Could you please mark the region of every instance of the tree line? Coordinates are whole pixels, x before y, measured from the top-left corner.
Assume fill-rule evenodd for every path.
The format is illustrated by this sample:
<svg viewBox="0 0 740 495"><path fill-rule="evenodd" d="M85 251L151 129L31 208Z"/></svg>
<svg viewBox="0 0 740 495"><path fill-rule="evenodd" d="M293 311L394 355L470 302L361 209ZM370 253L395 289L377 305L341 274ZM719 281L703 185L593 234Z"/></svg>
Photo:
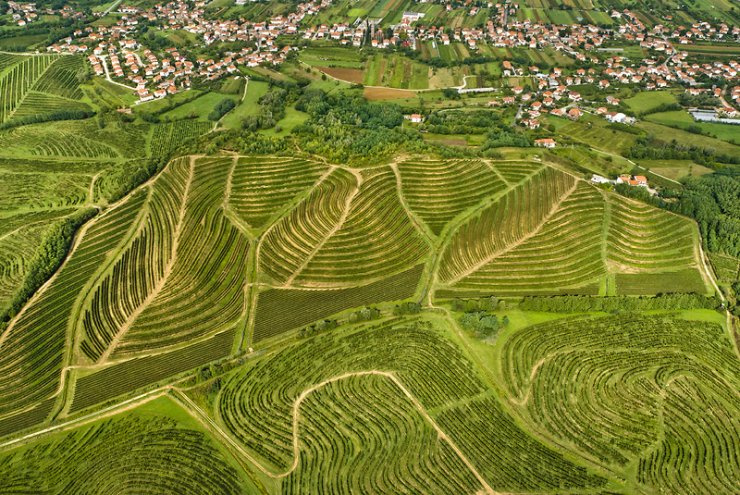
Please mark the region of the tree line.
<svg viewBox="0 0 740 495"><path fill-rule="evenodd" d="M698 308L715 309L721 307L721 302L718 298L692 293L669 293L652 296L644 296L640 297L626 296L595 297L591 296L535 296L525 297L518 305L519 309L527 311L567 313L572 312L608 312L631 311L664 310L678 310Z"/></svg>
<svg viewBox="0 0 740 495"><path fill-rule="evenodd" d="M622 184L615 186L615 192L694 219L698 225L705 248L710 252L721 253L740 258L740 171L733 168L726 168L707 175L696 177L687 177L681 180L683 187L679 190L664 190L660 196L653 196L643 188L632 187Z"/></svg>
<svg viewBox="0 0 740 495"><path fill-rule="evenodd" d="M61 265L69 252L77 229L96 214L96 210L91 208L79 211L54 224L50 227L29 263L26 275L21 285L15 293L6 310L0 314L0 329L7 327L8 323L20 310L28 300L53 274Z"/></svg>

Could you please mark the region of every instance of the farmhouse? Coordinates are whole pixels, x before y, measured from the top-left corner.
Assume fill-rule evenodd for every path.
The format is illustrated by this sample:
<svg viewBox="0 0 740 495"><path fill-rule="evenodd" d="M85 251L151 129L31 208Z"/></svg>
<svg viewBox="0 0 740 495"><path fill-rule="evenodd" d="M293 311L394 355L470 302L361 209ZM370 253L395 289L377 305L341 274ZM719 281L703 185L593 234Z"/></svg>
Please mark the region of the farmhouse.
<svg viewBox="0 0 740 495"><path fill-rule="evenodd" d="M423 121L423 117L422 115L417 113L418 114L415 114L407 115L404 117L412 123L422 123Z"/></svg>
<svg viewBox="0 0 740 495"><path fill-rule="evenodd" d="M631 186L648 187L648 181L647 177L639 175L637 176L631 176L628 174L622 174L615 180L616 184L626 184Z"/></svg>
<svg viewBox="0 0 740 495"><path fill-rule="evenodd" d="M627 117L624 113L618 112L607 112L604 116L606 120L612 123L621 123L630 125L634 124L635 120L633 117Z"/></svg>
<svg viewBox="0 0 740 495"><path fill-rule="evenodd" d="M535 146L539 147L543 147L551 149L556 147L556 141L551 138L542 138L544 139L539 139L535 140Z"/></svg>

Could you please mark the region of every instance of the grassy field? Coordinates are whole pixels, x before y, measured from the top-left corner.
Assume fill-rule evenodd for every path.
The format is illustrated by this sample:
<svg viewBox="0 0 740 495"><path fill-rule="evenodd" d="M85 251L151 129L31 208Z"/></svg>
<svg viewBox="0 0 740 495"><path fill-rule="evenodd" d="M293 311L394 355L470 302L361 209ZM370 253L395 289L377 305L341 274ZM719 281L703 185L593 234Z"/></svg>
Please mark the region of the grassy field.
<svg viewBox="0 0 740 495"><path fill-rule="evenodd" d="M360 69L363 65L362 57L358 52L352 49L331 46L325 47L310 47L300 52L299 59L304 63L313 67L331 67Z"/></svg>
<svg viewBox="0 0 740 495"><path fill-rule="evenodd" d="M625 102L632 111L638 114L645 112L648 112L663 105L677 103L677 100L673 93L668 91L647 91L643 92L639 92L634 96L625 100Z"/></svg>
<svg viewBox="0 0 740 495"><path fill-rule="evenodd" d="M212 112L215 106L223 100L228 99L238 102L239 96L235 95L223 94L215 92L209 92L189 102L175 108L162 114L162 117L172 119L196 119L200 121L207 121L210 113Z"/></svg>
<svg viewBox="0 0 740 495"><path fill-rule="evenodd" d="M653 122L644 121L638 122L637 126L658 139L665 142L670 142L674 140L682 144L696 146L696 147L713 149L718 153L736 156L740 151L740 146L732 144L722 140L696 134ZM737 133L736 126L725 126L727 127L733 127L727 131L731 133L734 138ZM675 117L668 120L675 123ZM717 124L712 125L721 125L724 129L725 125Z"/></svg>
<svg viewBox="0 0 740 495"><path fill-rule="evenodd" d="M288 106L285 113L285 117L278 121L275 127L261 131L264 135L284 135L289 133L297 126L306 121L309 117L309 115L296 109L292 106Z"/></svg>
<svg viewBox="0 0 740 495"><path fill-rule="evenodd" d="M682 129L700 129L701 132L718 139L736 144L740 144L740 125L705 122L696 122L688 112L681 110L675 111L657 113L647 116L648 121L670 127Z"/></svg>
<svg viewBox="0 0 740 495"><path fill-rule="evenodd" d="M222 124L224 127L234 129L240 128L242 120L246 117L257 115L259 111L258 101L267 91L269 86L268 83L259 81L249 81L246 94L243 100L230 112L223 119Z"/></svg>
<svg viewBox="0 0 740 495"><path fill-rule="evenodd" d="M704 166L700 165L688 160L640 160L638 164L644 167L655 173L669 178L674 180L678 180L684 177L705 175L713 172L713 170Z"/></svg>

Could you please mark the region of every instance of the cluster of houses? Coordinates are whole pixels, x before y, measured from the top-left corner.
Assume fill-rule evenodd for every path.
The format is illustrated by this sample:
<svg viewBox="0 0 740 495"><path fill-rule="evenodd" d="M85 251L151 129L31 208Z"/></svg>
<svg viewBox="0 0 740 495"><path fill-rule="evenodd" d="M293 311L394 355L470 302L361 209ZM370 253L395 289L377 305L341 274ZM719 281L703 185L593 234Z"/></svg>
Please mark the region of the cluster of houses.
<svg viewBox="0 0 740 495"><path fill-rule="evenodd" d="M80 19L85 17L84 13L75 11L71 6L67 5L60 9L44 8L38 8L35 2L23 2L7 1L7 11L0 13L10 15L14 23L18 26L25 26L40 19L40 15L50 15L59 16L64 19Z"/></svg>
<svg viewBox="0 0 740 495"><path fill-rule="evenodd" d="M526 90L521 86L513 86L511 95L489 102L490 106L519 104L522 108L519 114L520 124L530 129L537 129L540 125L538 118L544 112L578 121L583 111L577 107L583 99L580 93L570 87L585 84L594 84L604 90L614 85L629 84L649 91L668 87L678 83L692 84L687 78L687 74L708 76L713 74L724 80L736 80L740 70L740 65L736 62L704 64L688 64L681 62L679 56L672 64L658 64L652 59L641 60L637 67L628 65L628 59L620 56L612 56L605 59L602 70L578 68L567 75L561 68L554 68L548 73L541 71L537 66L517 67L509 61L502 61L503 76L528 77L532 79L533 90ZM620 106L620 99L612 95L605 95L606 106L595 107L594 113L613 123L634 124L634 118L608 108ZM724 117L736 117L738 113L735 108L721 97L722 106L716 110L718 115ZM691 95L712 91L718 98L723 95L720 87L704 88L690 86L687 90ZM740 86L731 90L729 99L740 104Z"/></svg>
<svg viewBox="0 0 740 495"><path fill-rule="evenodd" d="M336 23L331 26L324 24L314 27L307 27L302 34L303 39L310 40L330 40L335 41L342 45L351 45L355 47L361 47L364 41L368 27L367 23L357 23L352 25L345 23ZM373 47L379 47L377 43L377 38L373 38ZM387 47L391 45L382 45L382 47ZM371 25L370 29L374 29Z"/></svg>
<svg viewBox="0 0 740 495"><path fill-rule="evenodd" d="M24 26L35 21L39 18L35 3L22 3L10 1L8 4L8 9L7 14L11 15L14 22L19 26Z"/></svg>
<svg viewBox="0 0 740 495"><path fill-rule="evenodd" d="M450 28L424 24L426 15L409 10L403 13L399 23L386 30L378 28L379 20L357 18L353 23L311 25L310 18L331 4L331 0L315 0L297 4L293 11L262 22L214 18L206 13L207 0L175 0L145 8L122 4L118 8L119 20L111 25L87 26L48 48L52 52L86 53L96 74L117 78L122 83L132 83L143 99L165 95L190 87L192 78L216 79L237 71L237 66L279 65L284 62L292 48L277 40L282 35L298 35L310 40L330 40L346 45L361 47L368 41L376 49L403 46L416 50L419 41L430 41L444 45L454 42L465 43L471 51L486 43L495 47L541 49L547 47L564 52L581 61L594 63L599 69L578 68L567 73L557 67L547 74L535 67L517 67L510 61L503 61L502 76L532 76L536 87L532 93L514 90L514 96L504 97L502 104L523 103L526 116L522 124L536 129L538 112L546 111L576 119L580 117L579 93L567 88L583 84L597 84L603 90L614 84L631 84L650 90L681 84L698 87L705 78L732 80L737 79L740 68L737 62L689 63L687 53L676 51L673 44L710 39L731 39L740 37L740 28L704 23L669 30L659 25L647 30L636 15L627 10L611 12L621 22L615 30L592 25L557 25L516 19L518 4L504 2L481 4L469 1L459 5L444 1L446 10L465 9L469 15L476 15L479 8L489 8L492 14L484 26L473 28ZM245 48L227 54L220 60L192 60L169 51L153 54L141 37L141 25L153 25L169 32L184 31L196 35L204 44L244 42ZM619 55L599 57L596 52L616 37L639 44L645 49L665 54L666 60L660 62L650 57L636 62ZM603 110L604 117L617 122L624 120L623 115ZM20 12L30 4L8 3Z"/></svg>
<svg viewBox="0 0 740 495"><path fill-rule="evenodd" d="M115 78L117 83L128 85L137 92L142 102L191 88L192 78L215 80L238 71L237 65L253 67L266 64L277 65L283 63L291 50L290 46L278 47L277 36L298 32L298 25L305 16L317 13L328 1L298 4L296 12L283 16L277 16L266 22L257 23L207 19L205 15L205 1L198 1L193 4L178 0L146 9L122 4L118 9L121 18L112 25L89 26L76 31L70 36L46 48L50 53L88 53L88 59L96 75ZM140 37L140 25L157 21L162 29L174 31L182 30L198 35L205 45L217 42L254 42L238 51L229 53L219 60L200 58L193 60L181 54L173 47L156 54L146 47L144 39Z"/></svg>

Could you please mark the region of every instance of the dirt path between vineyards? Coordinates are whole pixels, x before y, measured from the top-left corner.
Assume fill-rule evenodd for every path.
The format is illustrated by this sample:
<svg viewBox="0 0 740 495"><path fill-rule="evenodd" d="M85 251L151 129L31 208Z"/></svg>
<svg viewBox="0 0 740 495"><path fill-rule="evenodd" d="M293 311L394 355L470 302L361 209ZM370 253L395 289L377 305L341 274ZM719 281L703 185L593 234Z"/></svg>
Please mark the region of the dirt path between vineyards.
<svg viewBox="0 0 740 495"><path fill-rule="evenodd" d="M300 442L299 427L301 416L301 406L305 399L314 392L332 383L354 377L369 376L381 376L389 379L400 389L422 416L436 431L440 440L445 441L470 471L478 480L482 487L482 492L492 495L504 495L499 492L495 492L474 466L454 442L439 426L420 402L403 384L393 373L379 370L367 370L369 371L350 372L330 378L316 384L305 390L298 396L293 405L292 411L293 463L285 472L275 473L269 470L258 461L227 433L222 429L188 397L182 393L176 393L181 403L201 424L210 430L215 432L231 446L247 459L262 473L273 479L281 479L287 477L298 467L300 459Z"/></svg>

